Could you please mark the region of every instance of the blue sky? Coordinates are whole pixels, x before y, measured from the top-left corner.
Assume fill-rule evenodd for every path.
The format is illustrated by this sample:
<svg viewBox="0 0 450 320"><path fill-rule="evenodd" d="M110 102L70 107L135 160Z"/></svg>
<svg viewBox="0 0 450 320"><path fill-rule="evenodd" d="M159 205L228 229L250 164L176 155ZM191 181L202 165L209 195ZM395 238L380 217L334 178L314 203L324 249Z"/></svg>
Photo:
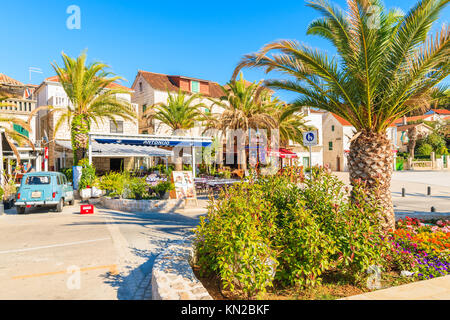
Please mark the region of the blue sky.
<svg viewBox="0 0 450 320"><path fill-rule="evenodd" d="M40 67L45 74L32 74L31 83L38 84L45 78L54 75L50 62L61 63L61 50L75 57L84 49L88 48L88 59L104 62L111 66L112 71L129 81L121 83L130 87L138 70L194 77L215 81L223 84L228 81L235 66L243 54L256 51L268 42L279 39L296 39L315 47L319 47L333 53L332 47L320 38L306 35L306 26L319 14L305 6L305 0L261 1L248 0L214 1L197 0L193 1L113 0L88 1L82 0L60 1L2 1L0 8L0 28L1 32L0 71L22 82L30 83L28 67ZM70 30L66 28L66 21L69 16L66 12L68 5L78 5L81 10L81 30ZM385 0L386 7L399 7L405 11L415 4L416 0ZM262 79L265 75L259 71L247 70L243 74L251 81ZM446 9L438 24L449 21L450 7ZM346 7L345 0L335 0L342 7ZM289 95L280 92L281 97L289 100Z"/></svg>

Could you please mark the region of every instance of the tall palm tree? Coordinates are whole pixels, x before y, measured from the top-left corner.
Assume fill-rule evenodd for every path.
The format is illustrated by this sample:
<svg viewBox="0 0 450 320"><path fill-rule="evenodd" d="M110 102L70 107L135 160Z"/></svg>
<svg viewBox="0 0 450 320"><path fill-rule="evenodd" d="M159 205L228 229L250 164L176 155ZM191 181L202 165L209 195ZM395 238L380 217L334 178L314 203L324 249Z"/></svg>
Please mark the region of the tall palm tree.
<svg viewBox="0 0 450 320"><path fill-rule="evenodd" d="M172 131L172 133L183 134L183 130L188 130L194 127L196 121L201 120L203 114L200 108L207 106L203 103L196 101L203 96L199 93L189 95L180 89L177 93L171 93L168 91L167 103L159 103L155 104L145 112L143 116L145 120L151 119L155 119L168 126ZM175 157L175 164L176 170L182 170L182 165L183 149L181 148L179 155Z"/></svg>
<svg viewBox="0 0 450 320"><path fill-rule="evenodd" d="M363 179L377 196L384 208L380 218L383 229L394 228L395 222L390 187L393 163L392 147L384 132L393 122L414 109L420 108L430 100L439 83L449 75L450 28L445 26L434 36L430 34L433 24L450 0L421 0L405 14L395 10L387 10L379 0L348 0L347 12L325 0L312 0L307 2L308 6L318 11L322 16L310 23L306 33L325 38L333 44L338 54L331 59L324 51L310 48L295 41L283 40L268 44L257 53L246 55L235 69L234 77L243 67L260 67L268 71L277 70L290 78L282 80L268 80L265 85L277 89L284 89L301 94L295 102L297 106L311 106L334 112L351 123L357 131L351 143L349 158L350 180Z"/></svg>
<svg viewBox="0 0 450 320"><path fill-rule="evenodd" d="M289 146L289 140L303 145L303 133L313 128L307 124L308 120L305 120L305 116L303 113L299 112L297 107L288 105L279 101L278 98L275 98L275 103L271 103L271 108L269 109L269 113L275 120L277 124L276 130L277 128L279 131L280 141L280 145L284 147Z"/></svg>
<svg viewBox="0 0 450 320"><path fill-rule="evenodd" d="M273 109L279 101L268 98L268 93L267 88L260 86L260 83L250 83L245 80L241 74L240 79L231 81L225 86L221 86L224 95L219 99L209 99L215 104L224 109L220 115L210 114L205 117L205 130L215 129L221 131L225 136L228 130L232 130L235 132L240 132L246 136L240 138L246 147L249 141L249 129L272 129L277 128L277 121L273 116ZM244 171L247 169L247 154L244 146L238 146L239 155L241 167Z"/></svg>
<svg viewBox="0 0 450 320"><path fill-rule="evenodd" d="M119 97L119 94L130 93L126 90L114 85L116 81L123 79L106 70L109 66L99 62L94 62L86 65L87 52L83 51L80 56L75 59L68 56L63 52L62 57L64 65L61 67L54 63L52 65L66 94L67 94L70 104L62 108L54 108L51 110L60 116L56 123L54 129L54 135L65 121L71 130L72 146L74 158L74 164L85 157L88 146L88 136L92 123L98 124L106 119L111 120L115 123L117 116L126 120L136 120L136 115L130 103L126 100Z"/></svg>

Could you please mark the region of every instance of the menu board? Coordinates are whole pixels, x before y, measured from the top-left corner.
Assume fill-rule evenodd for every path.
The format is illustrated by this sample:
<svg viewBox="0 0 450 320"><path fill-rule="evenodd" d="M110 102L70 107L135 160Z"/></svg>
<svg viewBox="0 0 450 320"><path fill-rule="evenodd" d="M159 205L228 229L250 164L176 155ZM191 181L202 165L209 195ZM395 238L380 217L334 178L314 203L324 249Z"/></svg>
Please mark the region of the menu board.
<svg viewBox="0 0 450 320"><path fill-rule="evenodd" d="M172 180L175 187L176 199L196 199L195 183L194 182L193 175L191 171L172 171Z"/></svg>

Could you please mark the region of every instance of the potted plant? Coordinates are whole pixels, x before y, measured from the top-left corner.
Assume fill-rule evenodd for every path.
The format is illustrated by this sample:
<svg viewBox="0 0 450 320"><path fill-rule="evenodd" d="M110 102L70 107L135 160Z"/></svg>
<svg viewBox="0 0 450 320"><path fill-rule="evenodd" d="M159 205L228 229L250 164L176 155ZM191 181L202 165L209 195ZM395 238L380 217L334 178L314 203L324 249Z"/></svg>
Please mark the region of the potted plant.
<svg viewBox="0 0 450 320"><path fill-rule="evenodd" d="M82 159L78 164L82 166L82 174L78 185L80 192L80 197L84 200L89 199L92 195L92 188L95 183L97 178L96 175L95 171L95 167L94 167L85 161L83 161L87 159Z"/></svg>
<svg viewBox="0 0 450 320"><path fill-rule="evenodd" d="M168 181L162 181L153 188L154 192L158 195L160 199L168 199L169 197L169 191L174 190L175 188L174 184Z"/></svg>

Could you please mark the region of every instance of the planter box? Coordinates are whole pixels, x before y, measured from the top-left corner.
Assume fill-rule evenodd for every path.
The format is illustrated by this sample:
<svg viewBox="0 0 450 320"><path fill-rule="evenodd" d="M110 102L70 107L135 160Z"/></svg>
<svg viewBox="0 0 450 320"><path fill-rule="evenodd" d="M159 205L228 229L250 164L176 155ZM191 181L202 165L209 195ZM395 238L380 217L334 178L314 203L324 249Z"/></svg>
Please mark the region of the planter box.
<svg viewBox="0 0 450 320"><path fill-rule="evenodd" d="M91 188L88 188L80 190L80 196L82 200L85 200L91 198L92 194L92 190Z"/></svg>

